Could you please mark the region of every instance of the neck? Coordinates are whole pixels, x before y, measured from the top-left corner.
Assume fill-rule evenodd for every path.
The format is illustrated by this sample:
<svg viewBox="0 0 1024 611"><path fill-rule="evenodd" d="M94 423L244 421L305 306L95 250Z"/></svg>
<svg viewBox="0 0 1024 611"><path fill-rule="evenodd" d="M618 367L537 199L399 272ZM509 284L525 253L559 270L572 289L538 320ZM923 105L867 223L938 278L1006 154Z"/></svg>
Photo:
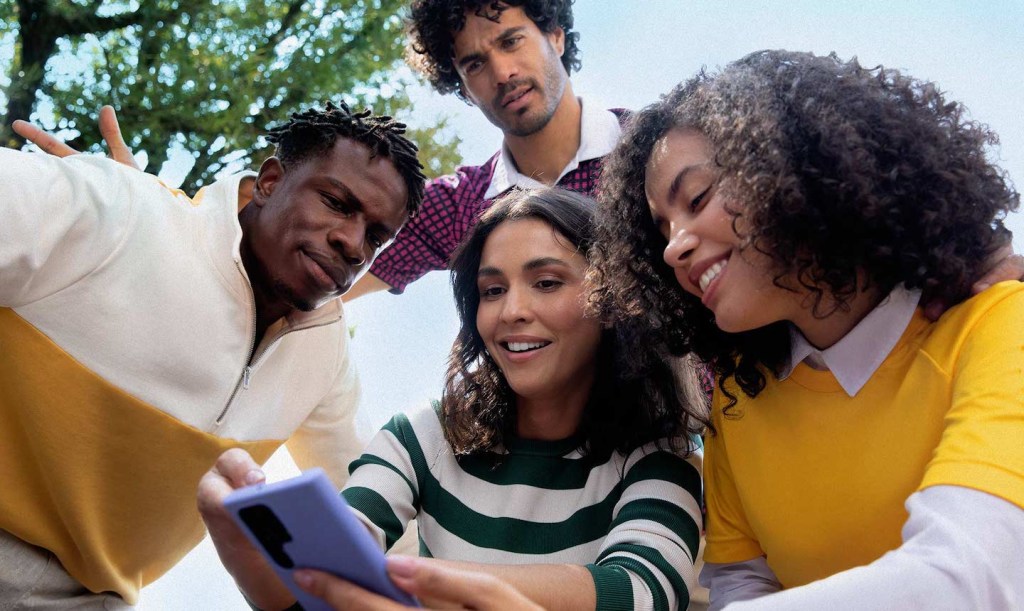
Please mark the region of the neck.
<svg viewBox="0 0 1024 611"><path fill-rule="evenodd" d="M589 398L593 380L572 388L555 396L545 397L526 397L518 396L516 400L517 416L517 435L524 439L547 440L558 440L570 437L577 431L587 402Z"/></svg>
<svg viewBox="0 0 1024 611"><path fill-rule="evenodd" d="M252 251L249 240L251 236L251 228L258 212L258 206L245 206L239 213L239 221L242 232L242 236L240 244L240 253L243 266L248 276L253 294L256 316L254 346L258 346L270 325L290 312L290 307L275 297L267 280Z"/></svg>
<svg viewBox="0 0 1024 611"><path fill-rule="evenodd" d="M843 307L824 317L815 317L813 308L804 309L805 315L799 321L795 320L793 322L811 345L820 350L824 350L834 345L844 337L879 304L885 296L876 286L866 290L858 290L857 294ZM827 302L823 307L832 307Z"/></svg>
<svg viewBox="0 0 1024 611"><path fill-rule="evenodd" d="M520 173L548 185L554 184L561 172L576 155L580 145L581 135L581 104L573 93L571 83L566 83L565 90L557 108L551 119L543 129L531 135L520 137L506 134L504 140Z"/></svg>

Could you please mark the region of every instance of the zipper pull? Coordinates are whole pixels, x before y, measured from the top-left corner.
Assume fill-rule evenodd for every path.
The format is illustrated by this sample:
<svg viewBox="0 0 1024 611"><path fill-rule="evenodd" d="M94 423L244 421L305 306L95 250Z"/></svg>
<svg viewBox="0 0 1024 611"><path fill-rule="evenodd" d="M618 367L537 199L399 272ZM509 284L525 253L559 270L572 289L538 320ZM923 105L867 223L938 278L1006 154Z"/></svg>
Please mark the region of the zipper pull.
<svg viewBox="0 0 1024 611"><path fill-rule="evenodd" d="M251 366L245 366L243 373L243 389L247 390L249 387L251 376L252 370Z"/></svg>

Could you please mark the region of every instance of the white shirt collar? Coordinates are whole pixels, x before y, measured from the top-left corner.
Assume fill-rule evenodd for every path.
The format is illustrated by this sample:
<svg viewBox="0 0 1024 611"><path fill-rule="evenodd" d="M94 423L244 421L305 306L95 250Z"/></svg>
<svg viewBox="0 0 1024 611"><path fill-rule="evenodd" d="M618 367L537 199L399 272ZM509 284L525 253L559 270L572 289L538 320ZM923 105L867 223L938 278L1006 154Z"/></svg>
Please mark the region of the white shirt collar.
<svg viewBox="0 0 1024 611"><path fill-rule="evenodd" d="M789 362L784 368L779 379L784 379L790 375L797 365L806 360L812 368L829 370L849 396L853 397L859 392L891 352L911 321L921 296L921 290L909 290L900 285L838 342L826 350L819 350L810 344L794 326L790 326L791 349Z"/></svg>
<svg viewBox="0 0 1024 611"><path fill-rule="evenodd" d="M581 105L581 122L580 145L575 156L562 171L555 182L578 167L581 162L605 156L610 153L618 141L621 131L618 117L610 111L585 103L582 98L578 98ZM491 199L513 187L532 189L544 187L544 184L518 172L508 147L503 142L488 189L483 198Z"/></svg>

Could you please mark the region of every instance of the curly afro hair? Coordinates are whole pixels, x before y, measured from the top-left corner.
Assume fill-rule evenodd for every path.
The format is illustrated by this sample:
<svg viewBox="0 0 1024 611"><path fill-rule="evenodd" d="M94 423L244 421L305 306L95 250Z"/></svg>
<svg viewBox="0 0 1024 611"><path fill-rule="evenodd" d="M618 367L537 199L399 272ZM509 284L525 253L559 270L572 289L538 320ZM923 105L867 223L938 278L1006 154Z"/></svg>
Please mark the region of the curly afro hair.
<svg viewBox="0 0 1024 611"><path fill-rule="evenodd" d="M465 26L467 13L471 12L476 15L499 23L503 11L510 7L520 7L542 32L549 33L561 28L565 35L565 48L561 59L566 72L570 74L581 67L578 44L579 34L573 31L572 0L414 0L411 5L410 15L407 21L409 41L406 51L406 59L410 66L423 75L440 94L456 93L461 99L466 100L461 81L454 64L454 33L459 32Z"/></svg>
<svg viewBox="0 0 1024 611"><path fill-rule="evenodd" d="M883 67L863 68L857 61L784 51L759 51L713 73L702 72L634 116L619 145L604 165L592 276L597 287L590 301L605 317L641 318L651 341L673 355L695 354L713 367L720 389L735 403L735 396L725 388L730 377L745 395L756 396L789 356L788 330L782 322L748 332L729 334L717 329L711 312L679 286L662 256L666 243L651 219L644 188L646 166L656 142L674 128L696 129L710 141L720 173L719 188L729 201L735 227L742 226L741 245L768 255L777 284L783 276L794 277L822 305L825 296L840 309L858 292L858 272L884 294L899 284L923 290L925 300L962 301L990 255L1009 240L1002 220L1021 200L1005 173L986 159L986 149L999 141L987 127L969 120L963 105L947 100L937 86Z"/></svg>

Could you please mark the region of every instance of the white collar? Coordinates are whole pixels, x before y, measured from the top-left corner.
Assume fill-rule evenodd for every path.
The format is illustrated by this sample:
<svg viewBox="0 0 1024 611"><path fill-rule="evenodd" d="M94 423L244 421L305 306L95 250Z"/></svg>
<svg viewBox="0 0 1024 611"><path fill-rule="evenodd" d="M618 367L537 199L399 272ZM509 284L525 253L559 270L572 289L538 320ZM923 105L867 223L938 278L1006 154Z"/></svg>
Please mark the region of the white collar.
<svg viewBox="0 0 1024 611"><path fill-rule="evenodd" d="M581 105L580 144L576 155L561 172L555 182L578 167L581 162L605 156L610 153L618 141L621 131L618 117L610 111L586 104L582 98L578 98ZM491 199L513 187L532 189L544 187L544 184L519 172L507 147L503 141L495 166L491 181L483 199Z"/></svg>
<svg viewBox="0 0 1024 611"><path fill-rule="evenodd" d="M783 369L780 379L784 379L790 375L797 365L806 360L812 368L830 370L849 397L855 396L863 387L891 352L911 321L921 296L921 290L909 290L899 285L877 306L848 333L834 345L823 351L812 346L795 326L790 326L791 349L789 362Z"/></svg>

